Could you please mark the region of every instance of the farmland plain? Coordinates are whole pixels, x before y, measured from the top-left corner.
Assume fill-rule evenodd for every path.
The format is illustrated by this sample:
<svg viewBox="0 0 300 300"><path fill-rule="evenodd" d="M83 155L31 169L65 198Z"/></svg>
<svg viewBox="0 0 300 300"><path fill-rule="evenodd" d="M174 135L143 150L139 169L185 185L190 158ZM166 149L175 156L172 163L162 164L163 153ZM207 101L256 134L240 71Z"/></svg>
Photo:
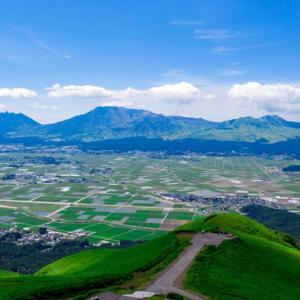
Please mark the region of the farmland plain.
<svg viewBox="0 0 300 300"><path fill-rule="evenodd" d="M108 242L149 240L162 235L180 225L203 217L204 206L182 202L164 197L167 192L181 195L190 194L209 196L225 193L235 193L240 190L244 190L269 197L300 197L299 181L300 177L299 173L283 173L282 168L300 162L289 159L275 159L256 157L230 156L226 157L193 155L171 156L160 158L145 154L115 154L61 153L57 152L49 154L23 152L1 153L0 159L0 228L6 228L14 225L35 230L42 226L64 233L76 233L88 238L93 244L104 240ZM56 161L49 163L44 158L51 156ZM12 174L17 175L12 179L6 177Z"/></svg>

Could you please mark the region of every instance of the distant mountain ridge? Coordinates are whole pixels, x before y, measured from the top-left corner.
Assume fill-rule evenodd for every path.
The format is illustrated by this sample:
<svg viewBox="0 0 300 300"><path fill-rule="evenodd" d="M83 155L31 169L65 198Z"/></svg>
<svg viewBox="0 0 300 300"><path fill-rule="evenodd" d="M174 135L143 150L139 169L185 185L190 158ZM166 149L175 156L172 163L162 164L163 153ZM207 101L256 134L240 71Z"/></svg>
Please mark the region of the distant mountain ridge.
<svg viewBox="0 0 300 300"><path fill-rule="evenodd" d="M192 133L203 125L207 126L211 122L201 119L196 119L180 117L170 117L157 114L143 110L128 109L121 107L98 107L93 110L85 114L73 117L67 120L52 124L43 126L38 130L39 134L55 136L57 138L64 138L67 136L72 139L89 141L129 137L151 137L174 138L178 136L184 136Z"/></svg>
<svg viewBox="0 0 300 300"><path fill-rule="evenodd" d="M5 112L4 113L0 113L0 136L5 135L10 132L16 132L21 131L32 130L37 127L42 125L25 115L21 113L15 114L17 113L13 113Z"/></svg>
<svg viewBox="0 0 300 300"><path fill-rule="evenodd" d="M0 134L10 137L35 137L51 141L80 141L87 142L100 141L110 139L119 139L131 137L142 137L151 138L174 139L193 138L207 140L234 141L242 141L253 142L262 139L272 142L282 141L300 137L300 123L288 121L276 115L268 115L260 118L244 117L221 122L214 122L199 118L193 118L178 116L167 116L160 114L156 114L146 110L130 109L122 107L98 107L88 112L53 124L42 125L22 114L4 113L0 113L0 125L1 129Z"/></svg>

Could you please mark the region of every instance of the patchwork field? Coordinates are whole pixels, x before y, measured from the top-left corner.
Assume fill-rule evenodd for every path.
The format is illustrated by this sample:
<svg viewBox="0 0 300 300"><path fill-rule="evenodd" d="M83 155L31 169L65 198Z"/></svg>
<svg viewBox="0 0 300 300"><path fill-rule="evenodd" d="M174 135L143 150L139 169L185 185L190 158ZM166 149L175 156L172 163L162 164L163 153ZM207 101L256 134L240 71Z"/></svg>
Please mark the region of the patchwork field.
<svg viewBox="0 0 300 300"><path fill-rule="evenodd" d="M201 208L192 204L175 201L163 196L164 193L191 194L210 196L221 193L234 193L241 189L269 197L281 196L300 197L300 173L284 173L281 168L300 162L286 159L266 159L258 157L236 157L192 156L168 157L160 159L138 154L104 154L100 155L84 154L69 155L65 154L50 154L60 163L52 164L36 161L41 155L30 153L1 153L0 158L0 227L9 227L13 225L35 229L43 225L60 232L81 234L94 243L104 240L110 241L131 240L147 240L161 235L177 226L202 217ZM10 174L16 174L15 178L9 179Z"/></svg>

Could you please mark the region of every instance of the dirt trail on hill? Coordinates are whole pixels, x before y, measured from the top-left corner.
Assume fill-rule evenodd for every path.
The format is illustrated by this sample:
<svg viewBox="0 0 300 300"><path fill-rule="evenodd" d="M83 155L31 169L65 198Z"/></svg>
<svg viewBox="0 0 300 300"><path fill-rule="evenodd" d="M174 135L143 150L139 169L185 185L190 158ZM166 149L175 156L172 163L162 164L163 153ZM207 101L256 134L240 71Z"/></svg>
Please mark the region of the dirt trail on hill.
<svg viewBox="0 0 300 300"><path fill-rule="evenodd" d="M146 290L146 291L158 293L162 294L166 294L172 292L176 293L193 300L204 300L201 296L185 290L181 289L182 282L184 275L188 268L191 264L193 260L202 248L206 245L216 245L220 244L223 240L230 239L230 237L223 235L211 233L205 233L201 234L195 234L191 242L192 243L167 270L156 279Z"/></svg>

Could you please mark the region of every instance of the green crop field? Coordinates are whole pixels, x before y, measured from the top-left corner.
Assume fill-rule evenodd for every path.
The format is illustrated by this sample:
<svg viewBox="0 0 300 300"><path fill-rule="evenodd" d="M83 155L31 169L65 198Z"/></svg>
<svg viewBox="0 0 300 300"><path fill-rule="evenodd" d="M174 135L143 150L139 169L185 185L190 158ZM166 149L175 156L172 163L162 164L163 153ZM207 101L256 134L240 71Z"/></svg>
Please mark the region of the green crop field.
<svg viewBox="0 0 300 300"><path fill-rule="evenodd" d="M146 232L142 237L148 238L172 229L189 221L199 219L202 215L202 210L197 205L165 198L163 194L172 193L180 195L192 194L199 195L212 195L216 193L234 193L241 189L269 197L283 196L296 198L300 196L299 184L300 178L299 173L283 173L282 167L299 163L295 160L283 159L270 159L258 157L223 157L195 155L191 157L168 157L164 159L151 158L141 154L107 154L95 155L82 153L72 156L61 154L50 154L66 162L58 165L51 165L26 163L25 157L33 158L39 155L31 153L11 153L0 156L0 171L3 175L12 173L23 174L29 174L24 180L16 181L0 180L0 205L4 210L0 212L0 227L8 227L11 219L13 225L35 229L39 226L47 226L53 229L68 232L72 232L71 228L82 229L86 232L86 236L90 241L113 240L119 240L131 238L136 239L139 231ZM91 228L98 224L108 225L118 231L124 229L124 234L109 234L99 230L85 230L86 225ZM14 168L15 164L22 164L22 169ZM55 222L62 223L63 226L54 227Z"/></svg>

